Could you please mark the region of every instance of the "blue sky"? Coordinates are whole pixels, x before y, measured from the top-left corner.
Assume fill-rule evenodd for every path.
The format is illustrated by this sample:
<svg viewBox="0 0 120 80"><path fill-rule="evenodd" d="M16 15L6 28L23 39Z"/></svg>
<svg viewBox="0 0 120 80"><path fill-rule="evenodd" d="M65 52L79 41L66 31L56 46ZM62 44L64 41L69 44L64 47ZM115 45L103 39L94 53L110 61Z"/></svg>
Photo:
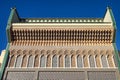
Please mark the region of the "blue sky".
<svg viewBox="0 0 120 80"><path fill-rule="evenodd" d="M0 51L6 48L7 43L6 32L6 28L7 22L10 12L10 8L15 7L16 7L20 17L24 18L27 17L34 17L32 18L41 17L73 17L103 17L105 13L107 5L108 7L109 5L112 9L117 25L117 35L116 39L117 47L120 51L120 35L119 37L120 31L120 0L0 0Z"/></svg>

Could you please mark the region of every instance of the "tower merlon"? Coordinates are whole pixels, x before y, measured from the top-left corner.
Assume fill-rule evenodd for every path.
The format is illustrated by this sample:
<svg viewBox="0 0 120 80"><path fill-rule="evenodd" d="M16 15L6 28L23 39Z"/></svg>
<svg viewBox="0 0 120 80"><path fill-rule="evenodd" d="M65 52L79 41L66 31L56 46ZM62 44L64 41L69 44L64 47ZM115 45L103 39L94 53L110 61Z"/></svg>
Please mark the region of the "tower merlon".
<svg viewBox="0 0 120 80"><path fill-rule="evenodd" d="M114 28L116 29L116 24L113 14L112 9L109 7L107 7L106 12L104 18L104 20L102 21L107 22L111 22L112 23Z"/></svg>

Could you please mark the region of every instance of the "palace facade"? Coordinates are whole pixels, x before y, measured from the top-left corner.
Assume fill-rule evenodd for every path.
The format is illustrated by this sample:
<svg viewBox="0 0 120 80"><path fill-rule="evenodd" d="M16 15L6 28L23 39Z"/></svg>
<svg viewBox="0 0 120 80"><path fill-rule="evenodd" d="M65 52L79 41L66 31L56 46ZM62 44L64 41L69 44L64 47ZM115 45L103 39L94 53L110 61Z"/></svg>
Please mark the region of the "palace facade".
<svg viewBox="0 0 120 80"><path fill-rule="evenodd" d="M0 60L1 71L0 74L1 79L6 80L118 80L119 78L119 58L115 43L116 31L116 25L114 17L111 8L107 7L105 15L103 18L20 18L17 12L16 8L12 8L11 11L6 30L8 39L8 44L6 50L3 51Z"/></svg>

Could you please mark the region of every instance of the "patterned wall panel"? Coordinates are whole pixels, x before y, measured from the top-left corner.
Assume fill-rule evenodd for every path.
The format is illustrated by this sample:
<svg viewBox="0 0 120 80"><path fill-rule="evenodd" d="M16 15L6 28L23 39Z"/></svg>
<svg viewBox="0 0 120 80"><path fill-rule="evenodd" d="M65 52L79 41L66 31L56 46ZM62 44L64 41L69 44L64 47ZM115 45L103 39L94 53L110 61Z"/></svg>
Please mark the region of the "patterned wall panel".
<svg viewBox="0 0 120 80"><path fill-rule="evenodd" d="M83 72L63 72L59 71L61 72L57 71L59 72L39 72L39 80L85 80L85 73ZM68 76L69 76L69 77L68 78Z"/></svg>
<svg viewBox="0 0 120 80"><path fill-rule="evenodd" d="M27 72L16 72L12 71L14 72L8 72L6 78L6 80L22 80L20 79L25 80L34 80L35 79L35 75L34 72L29 72L31 71Z"/></svg>
<svg viewBox="0 0 120 80"><path fill-rule="evenodd" d="M96 72L88 72L88 80L117 80L115 72L111 71L107 72L106 70L106 72L102 71L104 72L98 71Z"/></svg>

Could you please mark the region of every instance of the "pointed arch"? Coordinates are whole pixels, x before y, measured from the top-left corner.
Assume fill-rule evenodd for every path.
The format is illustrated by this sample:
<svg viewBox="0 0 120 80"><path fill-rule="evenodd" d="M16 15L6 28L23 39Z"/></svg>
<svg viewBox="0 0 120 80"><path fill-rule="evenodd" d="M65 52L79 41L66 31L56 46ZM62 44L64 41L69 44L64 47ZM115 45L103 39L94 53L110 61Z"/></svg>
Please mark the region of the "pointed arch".
<svg viewBox="0 0 120 80"><path fill-rule="evenodd" d="M45 55L42 55L40 59L40 67L45 67Z"/></svg>
<svg viewBox="0 0 120 80"><path fill-rule="evenodd" d="M51 50L47 50L46 53L49 54L51 53ZM45 54L45 51L44 52Z"/></svg>
<svg viewBox="0 0 120 80"><path fill-rule="evenodd" d="M93 55L90 55L89 57L90 67L95 67L95 60Z"/></svg>
<svg viewBox="0 0 120 80"><path fill-rule="evenodd" d="M75 50L71 50L70 53L71 54L75 54Z"/></svg>
<svg viewBox="0 0 120 80"><path fill-rule="evenodd" d="M41 54L45 54L46 53L45 50L41 50Z"/></svg>
<svg viewBox="0 0 120 80"><path fill-rule="evenodd" d="M70 57L71 56L67 55L65 57L65 67L70 67Z"/></svg>
<svg viewBox="0 0 120 80"><path fill-rule="evenodd" d="M47 60L46 67L51 67L51 55L50 53L47 57Z"/></svg>
<svg viewBox="0 0 120 80"><path fill-rule="evenodd" d="M118 62L117 64L116 56L114 54L113 58L115 65L115 67L118 67Z"/></svg>
<svg viewBox="0 0 120 80"><path fill-rule="evenodd" d="M34 50L30 50L29 53L30 57L34 52Z"/></svg>
<svg viewBox="0 0 120 80"><path fill-rule="evenodd" d="M100 51L99 50L95 50L94 52L95 56L96 67L102 67L101 58Z"/></svg>
<svg viewBox="0 0 120 80"><path fill-rule="evenodd" d="M77 54L79 55L81 52L80 50L77 50L76 53Z"/></svg>
<svg viewBox="0 0 120 80"><path fill-rule="evenodd" d="M93 50L89 50L88 53L90 55L94 54L93 53Z"/></svg>
<svg viewBox="0 0 120 80"><path fill-rule="evenodd" d="M12 55L16 54L16 50L14 49L10 51L10 55Z"/></svg>
<svg viewBox="0 0 120 80"><path fill-rule="evenodd" d="M83 55L86 55L87 54L87 50L85 48L82 52Z"/></svg>
<svg viewBox="0 0 120 80"><path fill-rule="evenodd" d="M105 55L106 53L106 51L105 50L101 50L100 53L101 55Z"/></svg>
<svg viewBox="0 0 120 80"><path fill-rule="evenodd" d="M94 53L96 55L100 54L99 53L99 50L95 50Z"/></svg>
<svg viewBox="0 0 120 80"><path fill-rule="evenodd" d="M75 54L71 56L71 67L76 67L76 55Z"/></svg>
<svg viewBox="0 0 120 80"><path fill-rule="evenodd" d="M53 50L52 53L53 55L57 53L57 50Z"/></svg>
<svg viewBox="0 0 120 80"><path fill-rule="evenodd" d="M57 67L58 63L57 59L58 61L57 56L58 55L54 55L52 58L52 67Z"/></svg>
<svg viewBox="0 0 120 80"><path fill-rule="evenodd" d="M18 55L16 58L15 68L16 67L21 67L22 57L23 59L22 55Z"/></svg>
<svg viewBox="0 0 120 80"><path fill-rule="evenodd" d="M17 56L18 55L22 54L22 50L18 50L17 52Z"/></svg>
<svg viewBox="0 0 120 80"><path fill-rule="evenodd" d="M84 67L89 67L88 62L88 56L86 55L83 56L83 61Z"/></svg>
<svg viewBox="0 0 120 80"><path fill-rule="evenodd" d="M39 58L38 53L35 57L34 67L38 67L39 65Z"/></svg>
<svg viewBox="0 0 120 80"><path fill-rule="evenodd" d="M15 61L15 55L12 55L10 61L9 67L14 67Z"/></svg>
<svg viewBox="0 0 120 80"><path fill-rule="evenodd" d="M101 60L100 55L97 54L95 55L96 67L101 67L102 65L101 64Z"/></svg>
<svg viewBox="0 0 120 80"><path fill-rule="evenodd" d="M11 50L10 49L10 54L8 60L9 58L7 67L10 67L11 63L12 57L15 55L16 51L15 49Z"/></svg>
<svg viewBox="0 0 120 80"><path fill-rule="evenodd" d="M22 67L27 67L27 58L28 60L26 53L23 57L22 62Z"/></svg>
<svg viewBox="0 0 120 80"><path fill-rule="evenodd" d="M77 67L83 67L83 57L79 55L77 57Z"/></svg>
<svg viewBox="0 0 120 80"><path fill-rule="evenodd" d="M102 55L101 58L103 68L104 67L108 67L108 65L106 55Z"/></svg>
<svg viewBox="0 0 120 80"><path fill-rule="evenodd" d="M32 55L30 55L28 59L28 67L33 67L34 63L34 56Z"/></svg>
<svg viewBox="0 0 120 80"><path fill-rule="evenodd" d="M39 50L35 50L35 54L39 54L41 52Z"/></svg>
<svg viewBox="0 0 120 80"><path fill-rule="evenodd" d="M35 50L35 56L34 63L34 67L39 67L40 63L39 61L40 61L39 57L40 59L40 51L39 50Z"/></svg>
<svg viewBox="0 0 120 80"><path fill-rule="evenodd" d="M107 57L108 61L109 67L114 67L114 63L112 62L114 62L112 58L113 58L112 55L109 54Z"/></svg>
<svg viewBox="0 0 120 80"><path fill-rule="evenodd" d="M29 53L28 52L27 50L23 50L23 54L25 55Z"/></svg>
<svg viewBox="0 0 120 80"><path fill-rule="evenodd" d="M83 61L84 67L88 67L89 66L88 61L88 53L86 49L85 48L82 52L83 56Z"/></svg>
<svg viewBox="0 0 120 80"><path fill-rule="evenodd" d="M61 55L59 57L59 67L63 67L64 65L63 66L64 62L63 60L64 56L62 55Z"/></svg>
<svg viewBox="0 0 120 80"><path fill-rule="evenodd" d="M112 50L107 50L106 52L108 63L109 67L114 67L114 63Z"/></svg>

